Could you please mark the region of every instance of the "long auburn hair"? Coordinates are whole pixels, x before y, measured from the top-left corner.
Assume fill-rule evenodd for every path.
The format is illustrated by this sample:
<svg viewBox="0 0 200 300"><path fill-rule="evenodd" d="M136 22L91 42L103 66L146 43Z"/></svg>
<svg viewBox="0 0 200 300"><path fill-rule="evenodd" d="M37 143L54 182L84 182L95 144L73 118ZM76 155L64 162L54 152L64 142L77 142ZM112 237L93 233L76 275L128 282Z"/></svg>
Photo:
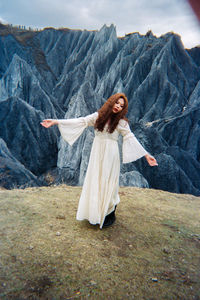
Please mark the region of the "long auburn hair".
<svg viewBox="0 0 200 300"><path fill-rule="evenodd" d="M127 118L125 118L125 116L128 110L128 100L124 93L117 93L108 98L106 102L104 104L98 111L98 117L95 123L94 128L98 130L99 131L103 131L104 127L108 121L108 132L111 133L114 131L118 124L121 118L127 120ZM120 97L124 99L124 105L122 111L115 114L112 110L114 105Z"/></svg>

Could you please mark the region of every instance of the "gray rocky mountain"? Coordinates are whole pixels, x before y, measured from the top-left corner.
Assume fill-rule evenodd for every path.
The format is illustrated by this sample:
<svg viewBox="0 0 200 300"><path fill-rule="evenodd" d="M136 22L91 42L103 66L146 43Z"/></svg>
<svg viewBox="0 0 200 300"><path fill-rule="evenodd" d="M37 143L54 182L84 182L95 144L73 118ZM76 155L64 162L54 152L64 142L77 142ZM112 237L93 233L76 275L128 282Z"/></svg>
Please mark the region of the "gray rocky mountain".
<svg viewBox="0 0 200 300"><path fill-rule="evenodd" d="M110 95L117 92L124 92L129 100L129 109L128 116L131 127L136 136L149 152L157 158L159 166L155 168L149 167L144 159L121 166L120 184L133 186L162 189L172 192L200 195L200 67L200 48L184 49L180 37L173 33L168 33L158 38L149 31L145 36L135 32L118 39L114 25L102 27L101 31L95 31L46 28L41 31L29 31L16 29L0 24L0 158L1 186L8 188L31 186L54 183L59 184L64 182L73 185L82 185L87 167L94 133L92 128L86 129L82 135L72 147L60 138L57 128L43 129L40 124L41 120L45 118L72 118L86 115L97 111ZM120 138L119 148L123 142Z"/></svg>
<svg viewBox="0 0 200 300"><path fill-rule="evenodd" d="M46 183L37 179L37 177L35 176L20 163L11 153L7 147L7 146L3 140L4 139L0 139L0 175L1 173L0 180L0 186L3 188L9 189L16 188L24 188L30 186L38 186L43 185Z"/></svg>

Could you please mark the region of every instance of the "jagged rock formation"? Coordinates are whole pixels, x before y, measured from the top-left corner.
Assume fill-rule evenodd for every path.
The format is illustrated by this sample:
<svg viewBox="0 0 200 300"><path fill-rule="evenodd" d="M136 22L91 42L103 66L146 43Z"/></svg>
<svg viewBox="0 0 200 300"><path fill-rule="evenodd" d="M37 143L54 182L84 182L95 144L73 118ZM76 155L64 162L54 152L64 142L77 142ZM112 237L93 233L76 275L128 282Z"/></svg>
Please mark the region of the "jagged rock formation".
<svg viewBox="0 0 200 300"><path fill-rule="evenodd" d="M150 168L144 159L126 165L122 165L121 169L120 184L157 188L174 192L200 195L200 127L199 123L200 107L200 51L198 47L188 50L184 49L179 36L172 33L165 34L157 39L150 31L145 35L133 33L117 39L115 28L112 24L109 28L105 26L99 31L73 30L68 29L56 30L51 28L38 32L9 32L9 28L1 24L0 30L0 136L2 140L1 147L8 150L1 150L1 185L7 188L19 187L44 184L44 179L51 175L51 183L58 184L62 182L74 185L82 185L85 174L94 133L92 128L88 128L72 147L68 145L60 138L57 128L44 129L40 125L40 121L44 118L70 118L83 116L97 111L107 98L112 94L118 92L124 92L129 100L129 108L128 117L134 133L147 150L157 158L159 164L158 168ZM13 184L7 184L7 169L12 170ZM17 180L17 169L20 177L24 180ZM121 139L119 144L121 148Z"/></svg>
<svg viewBox="0 0 200 300"><path fill-rule="evenodd" d="M38 186L44 184L44 182L41 182L17 160L10 152L5 143L1 138L0 140L0 175L1 173L0 180L0 186L9 189L20 187L33 186Z"/></svg>

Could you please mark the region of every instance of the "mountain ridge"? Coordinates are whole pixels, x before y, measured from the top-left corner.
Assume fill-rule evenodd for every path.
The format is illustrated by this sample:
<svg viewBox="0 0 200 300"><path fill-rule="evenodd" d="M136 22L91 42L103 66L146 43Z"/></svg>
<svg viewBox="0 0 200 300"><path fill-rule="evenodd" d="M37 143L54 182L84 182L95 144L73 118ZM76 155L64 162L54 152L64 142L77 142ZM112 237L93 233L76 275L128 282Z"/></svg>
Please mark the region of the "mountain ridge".
<svg viewBox="0 0 200 300"><path fill-rule="evenodd" d="M14 157L30 172L37 177L38 185L49 184L45 179L48 174L52 174L52 182L57 184L64 183L75 185L82 185L87 166L93 135L91 128L86 129L83 135L72 147L68 145L60 138L57 128L46 130L40 127L41 118L70 118L83 116L97 111L109 96L117 92L124 92L129 100L129 107L128 118L132 129L139 140L151 154L158 158L159 164L157 169L148 168L143 159L135 163L121 166L120 184L144 186L144 182L150 187L175 192L200 195L199 173L200 165L200 155L199 151L200 137L199 123L200 83L200 48L184 49L180 36L173 33L168 33L158 38L148 31L145 36L134 32L118 39L114 24L109 27L105 25L98 31L59 29L48 28L37 32L19 32L3 34L0 27L0 99L0 136ZM12 134L8 132L13 121L15 125L12 128ZM27 179L23 184L15 187L29 185ZM22 143L23 139L27 141L27 147ZM32 127L28 126L32 117ZM20 127L23 122L28 125ZM120 138L119 147L123 143ZM10 186L14 187L10 178ZM2 177L5 170L1 169ZM3 110L7 111L7 118ZM29 103L29 107L23 105ZM185 161L183 165L181 158Z"/></svg>

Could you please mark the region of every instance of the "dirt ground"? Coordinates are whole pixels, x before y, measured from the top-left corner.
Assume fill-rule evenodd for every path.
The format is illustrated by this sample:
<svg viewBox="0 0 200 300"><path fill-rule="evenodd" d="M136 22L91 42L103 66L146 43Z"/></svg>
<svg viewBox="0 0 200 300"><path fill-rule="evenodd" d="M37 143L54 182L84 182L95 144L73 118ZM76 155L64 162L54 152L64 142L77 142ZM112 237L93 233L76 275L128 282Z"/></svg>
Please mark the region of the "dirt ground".
<svg viewBox="0 0 200 300"><path fill-rule="evenodd" d="M86 221L80 222L76 220L76 211L80 194L82 188L63 185L53 187L31 188L23 190L0 190L0 299L15 299L19 300L28 299L56 299L173 299L200 299L200 198L189 195L174 194L158 190L144 189L129 187L120 188L120 195L121 201L117 208L116 215L117 219L113 226L102 230L97 226L92 226Z"/></svg>

